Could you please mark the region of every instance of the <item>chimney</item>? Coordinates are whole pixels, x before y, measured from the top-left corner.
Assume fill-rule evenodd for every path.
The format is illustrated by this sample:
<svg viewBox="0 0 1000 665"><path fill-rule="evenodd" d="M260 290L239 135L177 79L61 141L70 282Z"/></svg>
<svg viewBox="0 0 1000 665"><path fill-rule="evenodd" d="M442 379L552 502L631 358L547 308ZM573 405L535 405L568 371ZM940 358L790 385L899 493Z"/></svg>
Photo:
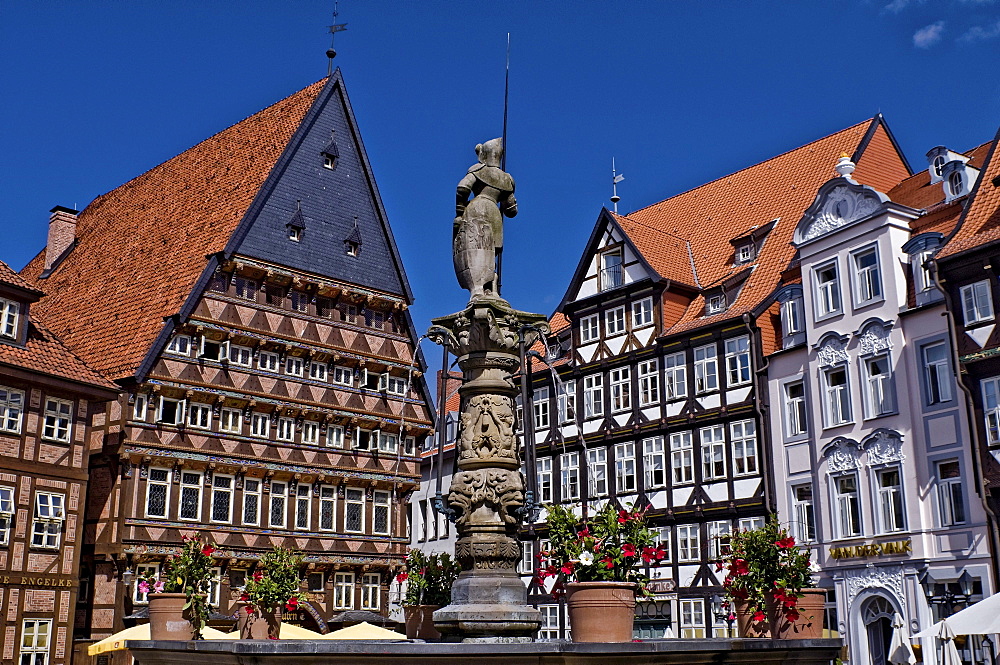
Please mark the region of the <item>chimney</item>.
<svg viewBox="0 0 1000 665"><path fill-rule="evenodd" d="M78 211L62 206L56 206L51 210L45 259L45 271L51 270L66 250L73 245L76 237L76 228Z"/></svg>

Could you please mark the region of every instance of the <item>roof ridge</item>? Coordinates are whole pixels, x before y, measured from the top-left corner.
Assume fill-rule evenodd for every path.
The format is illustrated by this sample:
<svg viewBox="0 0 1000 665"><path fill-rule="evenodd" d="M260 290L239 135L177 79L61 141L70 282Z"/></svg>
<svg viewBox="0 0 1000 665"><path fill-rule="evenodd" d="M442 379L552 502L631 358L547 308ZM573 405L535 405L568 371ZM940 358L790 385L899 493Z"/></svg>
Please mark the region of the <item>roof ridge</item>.
<svg viewBox="0 0 1000 665"><path fill-rule="evenodd" d="M633 211L624 217L631 219L631 215L641 212L667 201L703 188L718 182L773 161L790 154L830 138L834 136L873 122L878 116L874 116L863 121L853 124L809 142L732 172L718 177L699 185L677 193Z"/></svg>

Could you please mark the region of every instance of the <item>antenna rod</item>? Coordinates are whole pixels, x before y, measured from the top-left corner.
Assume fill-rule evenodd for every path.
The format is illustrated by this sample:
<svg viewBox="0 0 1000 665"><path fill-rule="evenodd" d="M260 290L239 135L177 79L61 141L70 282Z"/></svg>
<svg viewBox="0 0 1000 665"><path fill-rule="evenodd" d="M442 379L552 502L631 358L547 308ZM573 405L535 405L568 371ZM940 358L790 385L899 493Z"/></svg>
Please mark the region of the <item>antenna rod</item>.
<svg viewBox="0 0 1000 665"><path fill-rule="evenodd" d="M506 63L505 72L505 82L504 105L503 121L502 144L503 149L501 165L501 170L506 171L507 145L508 107L509 85L510 38L510 34L508 31L507 36Z"/></svg>

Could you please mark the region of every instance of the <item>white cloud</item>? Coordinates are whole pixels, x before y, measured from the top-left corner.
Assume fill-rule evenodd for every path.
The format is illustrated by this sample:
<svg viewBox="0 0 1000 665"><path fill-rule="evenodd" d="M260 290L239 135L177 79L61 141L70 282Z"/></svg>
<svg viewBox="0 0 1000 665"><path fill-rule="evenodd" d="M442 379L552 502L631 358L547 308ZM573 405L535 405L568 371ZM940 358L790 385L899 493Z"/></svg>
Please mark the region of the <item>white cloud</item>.
<svg viewBox="0 0 1000 665"><path fill-rule="evenodd" d="M938 43L942 38L945 22L943 21L937 21L916 31L913 36L914 47L927 49Z"/></svg>
<svg viewBox="0 0 1000 665"><path fill-rule="evenodd" d="M993 23L982 26L975 26L971 28L958 38L958 42L971 43L991 39L1000 36L1000 20Z"/></svg>
<svg viewBox="0 0 1000 665"><path fill-rule="evenodd" d="M893 0L882 9L885 11L897 14L903 10L915 0Z"/></svg>

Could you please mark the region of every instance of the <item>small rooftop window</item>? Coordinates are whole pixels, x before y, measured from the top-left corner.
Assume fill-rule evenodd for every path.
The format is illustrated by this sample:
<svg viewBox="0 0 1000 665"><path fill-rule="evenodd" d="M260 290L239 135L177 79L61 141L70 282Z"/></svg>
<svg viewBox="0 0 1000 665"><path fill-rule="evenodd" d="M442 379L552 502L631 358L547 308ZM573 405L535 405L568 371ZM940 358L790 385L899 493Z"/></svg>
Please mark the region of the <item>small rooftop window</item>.
<svg viewBox="0 0 1000 665"><path fill-rule="evenodd" d="M959 171L953 171L948 178L949 189L952 197L957 197L963 194L963 182L962 173Z"/></svg>
<svg viewBox="0 0 1000 665"><path fill-rule="evenodd" d="M725 309L725 295L721 293L709 297L707 303L707 314L713 314L721 312Z"/></svg>
<svg viewBox="0 0 1000 665"><path fill-rule="evenodd" d="M336 168L339 156L339 149L336 142L335 131L331 131L331 137L330 141L322 151L323 163L324 168L332 170Z"/></svg>
<svg viewBox="0 0 1000 665"><path fill-rule="evenodd" d="M345 241L346 251L347 256L357 256L359 252L359 244L355 242L349 240Z"/></svg>
<svg viewBox="0 0 1000 665"><path fill-rule="evenodd" d="M746 243L737 247L736 254L737 263L747 263L753 260L754 256L754 247L753 243Z"/></svg>
<svg viewBox="0 0 1000 665"><path fill-rule="evenodd" d="M296 242L300 242L302 235L302 229L295 227L290 226L289 229L289 235L288 233L289 240Z"/></svg>
<svg viewBox="0 0 1000 665"><path fill-rule="evenodd" d="M946 162L944 155L938 155L933 159L932 167L934 172L938 177L942 177L942 171L943 167Z"/></svg>

